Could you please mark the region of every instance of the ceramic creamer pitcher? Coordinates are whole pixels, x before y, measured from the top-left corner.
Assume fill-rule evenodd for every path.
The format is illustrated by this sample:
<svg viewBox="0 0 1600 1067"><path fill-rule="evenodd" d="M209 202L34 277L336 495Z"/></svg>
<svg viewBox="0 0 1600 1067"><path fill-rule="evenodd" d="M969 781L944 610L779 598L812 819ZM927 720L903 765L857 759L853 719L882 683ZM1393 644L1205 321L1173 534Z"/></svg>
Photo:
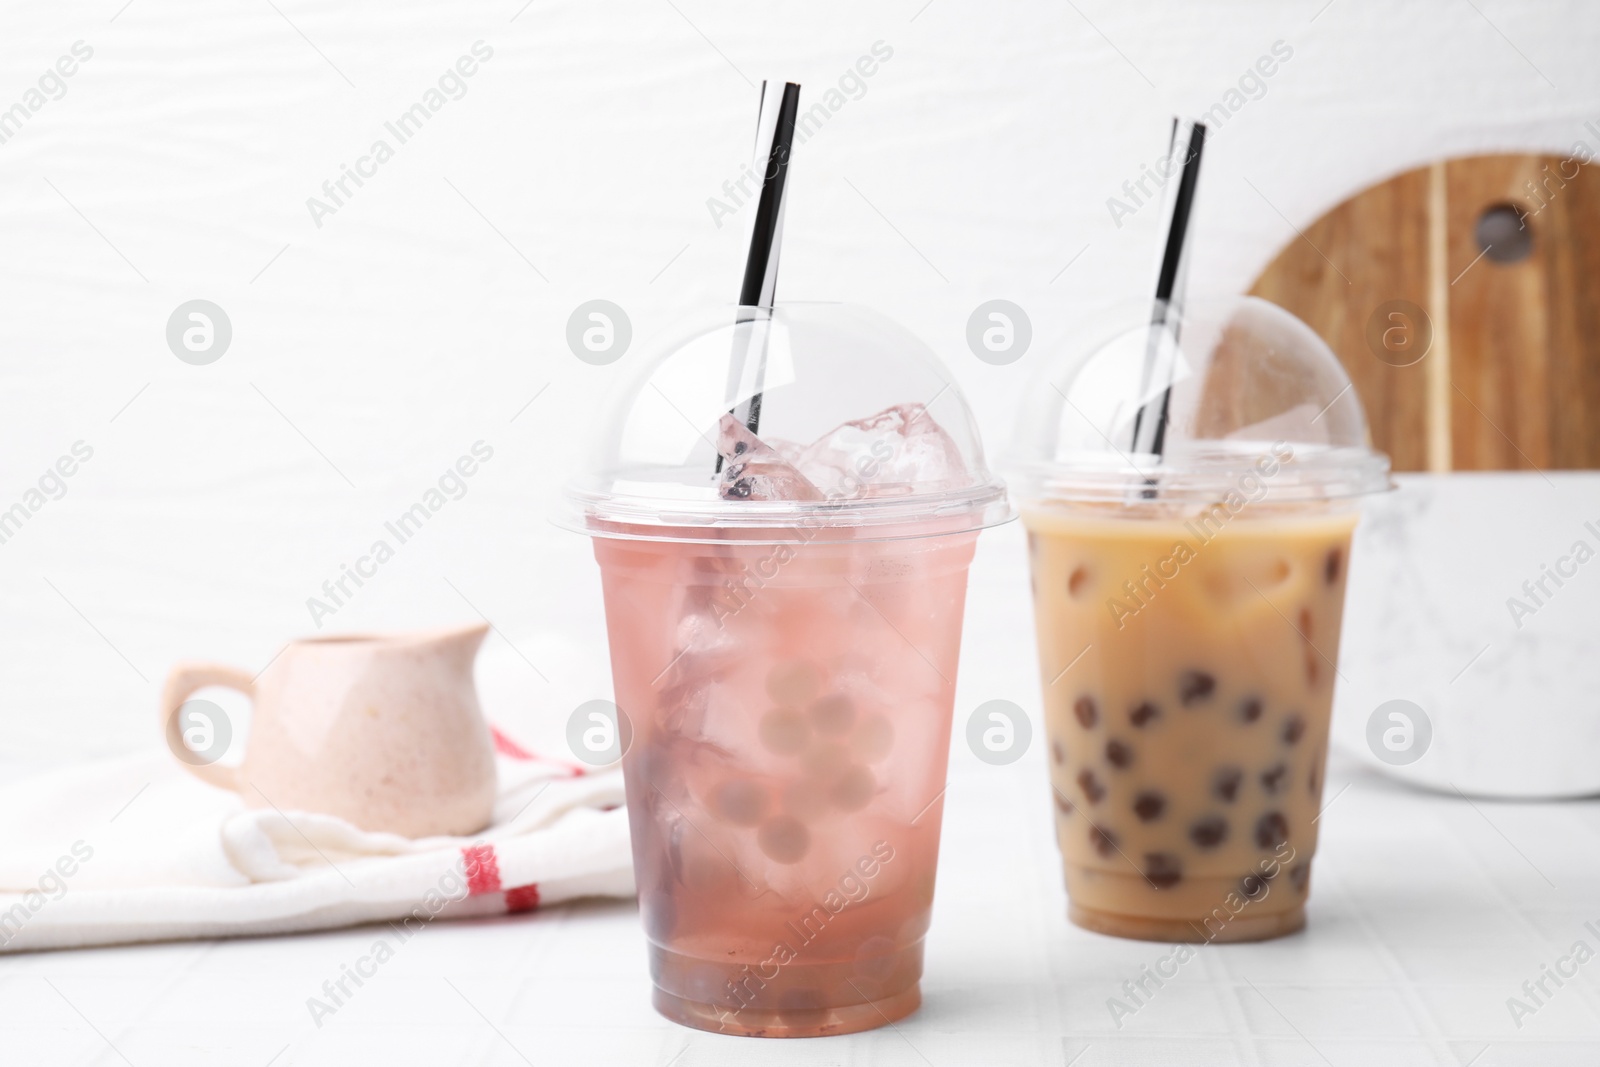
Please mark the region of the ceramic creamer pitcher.
<svg viewBox="0 0 1600 1067"><path fill-rule="evenodd" d="M479 624L468 628L410 634L318 637L293 641L257 676L232 666L181 662L169 672L159 710L168 748L191 772L212 785L239 793L248 806L327 813L368 831L387 831L411 837L474 834L489 824L496 788L493 744L475 692L472 663L489 627ZM237 689L253 700L252 721L243 759L237 767L215 762L226 751L233 726L217 704L188 698L208 685Z"/></svg>

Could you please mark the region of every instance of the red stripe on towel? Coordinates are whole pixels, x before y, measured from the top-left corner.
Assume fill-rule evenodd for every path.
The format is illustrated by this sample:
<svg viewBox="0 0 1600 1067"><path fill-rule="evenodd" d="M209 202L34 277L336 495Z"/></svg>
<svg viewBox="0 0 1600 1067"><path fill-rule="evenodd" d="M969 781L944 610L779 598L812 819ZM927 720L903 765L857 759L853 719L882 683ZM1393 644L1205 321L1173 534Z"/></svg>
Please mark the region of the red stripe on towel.
<svg viewBox="0 0 1600 1067"><path fill-rule="evenodd" d="M540 896L537 884L530 884L524 886L514 887L505 891L505 899L508 913L515 913L533 910L539 907L540 901Z"/></svg>
<svg viewBox="0 0 1600 1067"><path fill-rule="evenodd" d="M497 727L492 726L491 731L494 747L499 754L515 759L531 761L537 758L534 754L523 748L507 736Z"/></svg>
<svg viewBox="0 0 1600 1067"><path fill-rule="evenodd" d="M501 877L494 848L489 843L462 847L462 853L470 896L477 896L501 891ZM504 896L507 912L514 913L530 911L540 907L540 895L537 883L505 889Z"/></svg>
<svg viewBox="0 0 1600 1067"><path fill-rule="evenodd" d="M566 769L572 777L584 776L587 772L586 767L566 761L548 758L525 748L505 734L497 726L491 726L491 733L493 744L497 753L508 758L524 761L546 763Z"/></svg>
<svg viewBox="0 0 1600 1067"><path fill-rule="evenodd" d="M469 895L475 896L499 891L501 887L501 879L496 856L492 845L483 844L462 847L464 870L468 881Z"/></svg>

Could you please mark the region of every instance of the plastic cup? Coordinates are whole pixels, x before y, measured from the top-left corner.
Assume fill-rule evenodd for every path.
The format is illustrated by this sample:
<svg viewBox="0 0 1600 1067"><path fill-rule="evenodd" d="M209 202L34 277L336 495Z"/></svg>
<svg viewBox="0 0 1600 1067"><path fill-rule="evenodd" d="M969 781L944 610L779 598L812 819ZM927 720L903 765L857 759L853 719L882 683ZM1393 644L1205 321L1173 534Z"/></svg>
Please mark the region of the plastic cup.
<svg viewBox="0 0 1600 1067"><path fill-rule="evenodd" d="M1152 398L1138 393L1146 330L1131 330L1067 366L1051 366L1021 422L1013 471L1028 534L1050 759L1052 805L1073 923L1105 934L1166 942L1248 941L1280 936L1303 927L1318 825L1351 537L1363 495L1389 488L1387 458L1370 450L1363 410L1338 359L1308 327L1275 305L1249 298L1191 313L1184 322L1163 456L1128 453L1133 413Z"/></svg>
<svg viewBox="0 0 1600 1067"><path fill-rule="evenodd" d="M668 348L636 373L610 413L597 458L569 491L571 523L590 534L601 570L617 703L632 729L623 762L637 881L657 1011L689 1027L752 1036L817 1036L875 1028L915 1011L932 900L967 573L979 529L1010 517L1003 489L988 473L966 404L921 343L879 316L843 305L805 305L768 312L744 309ZM758 390L761 421L754 443L729 429L726 412L748 411Z"/></svg>

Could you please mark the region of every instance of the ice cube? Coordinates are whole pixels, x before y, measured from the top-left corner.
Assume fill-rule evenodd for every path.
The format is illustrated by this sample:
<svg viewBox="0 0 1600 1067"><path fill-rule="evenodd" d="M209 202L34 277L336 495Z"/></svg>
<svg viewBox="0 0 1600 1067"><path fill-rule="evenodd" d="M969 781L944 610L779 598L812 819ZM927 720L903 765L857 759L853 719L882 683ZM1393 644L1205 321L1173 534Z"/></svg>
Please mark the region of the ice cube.
<svg viewBox="0 0 1600 1067"><path fill-rule="evenodd" d="M845 423L807 447L796 457L795 467L830 499L908 493L914 485L923 488L957 482L966 471L957 446L920 403L896 405L868 418Z"/></svg>
<svg viewBox="0 0 1600 1067"><path fill-rule="evenodd" d="M674 634L677 653L694 657L694 675L700 677L711 676L720 677L743 661L745 649L733 629L726 625L723 617L732 614L728 605L718 598L726 596L726 591L714 585L693 586L684 597Z"/></svg>
<svg viewBox="0 0 1600 1067"><path fill-rule="evenodd" d="M725 414L719 424L717 447L723 463L719 486L720 495L725 499L813 501L823 499L823 494L780 453L752 433L731 414Z"/></svg>

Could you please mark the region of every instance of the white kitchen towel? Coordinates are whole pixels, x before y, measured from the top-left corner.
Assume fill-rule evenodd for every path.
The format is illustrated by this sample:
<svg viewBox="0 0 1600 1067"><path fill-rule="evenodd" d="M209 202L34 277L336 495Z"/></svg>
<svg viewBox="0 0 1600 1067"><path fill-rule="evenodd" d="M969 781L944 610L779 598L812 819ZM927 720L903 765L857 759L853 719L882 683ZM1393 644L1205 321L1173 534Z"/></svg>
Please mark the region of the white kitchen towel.
<svg viewBox="0 0 1600 1067"><path fill-rule="evenodd" d="M434 919L503 914L584 896L632 897L634 886L620 770L594 771L533 755L496 730L498 793L491 827L474 837L413 839L364 831L329 815L247 808L239 795L201 783L163 751L73 767L24 779L0 791L0 952L156 940L272 934L395 920L411 928Z"/></svg>

